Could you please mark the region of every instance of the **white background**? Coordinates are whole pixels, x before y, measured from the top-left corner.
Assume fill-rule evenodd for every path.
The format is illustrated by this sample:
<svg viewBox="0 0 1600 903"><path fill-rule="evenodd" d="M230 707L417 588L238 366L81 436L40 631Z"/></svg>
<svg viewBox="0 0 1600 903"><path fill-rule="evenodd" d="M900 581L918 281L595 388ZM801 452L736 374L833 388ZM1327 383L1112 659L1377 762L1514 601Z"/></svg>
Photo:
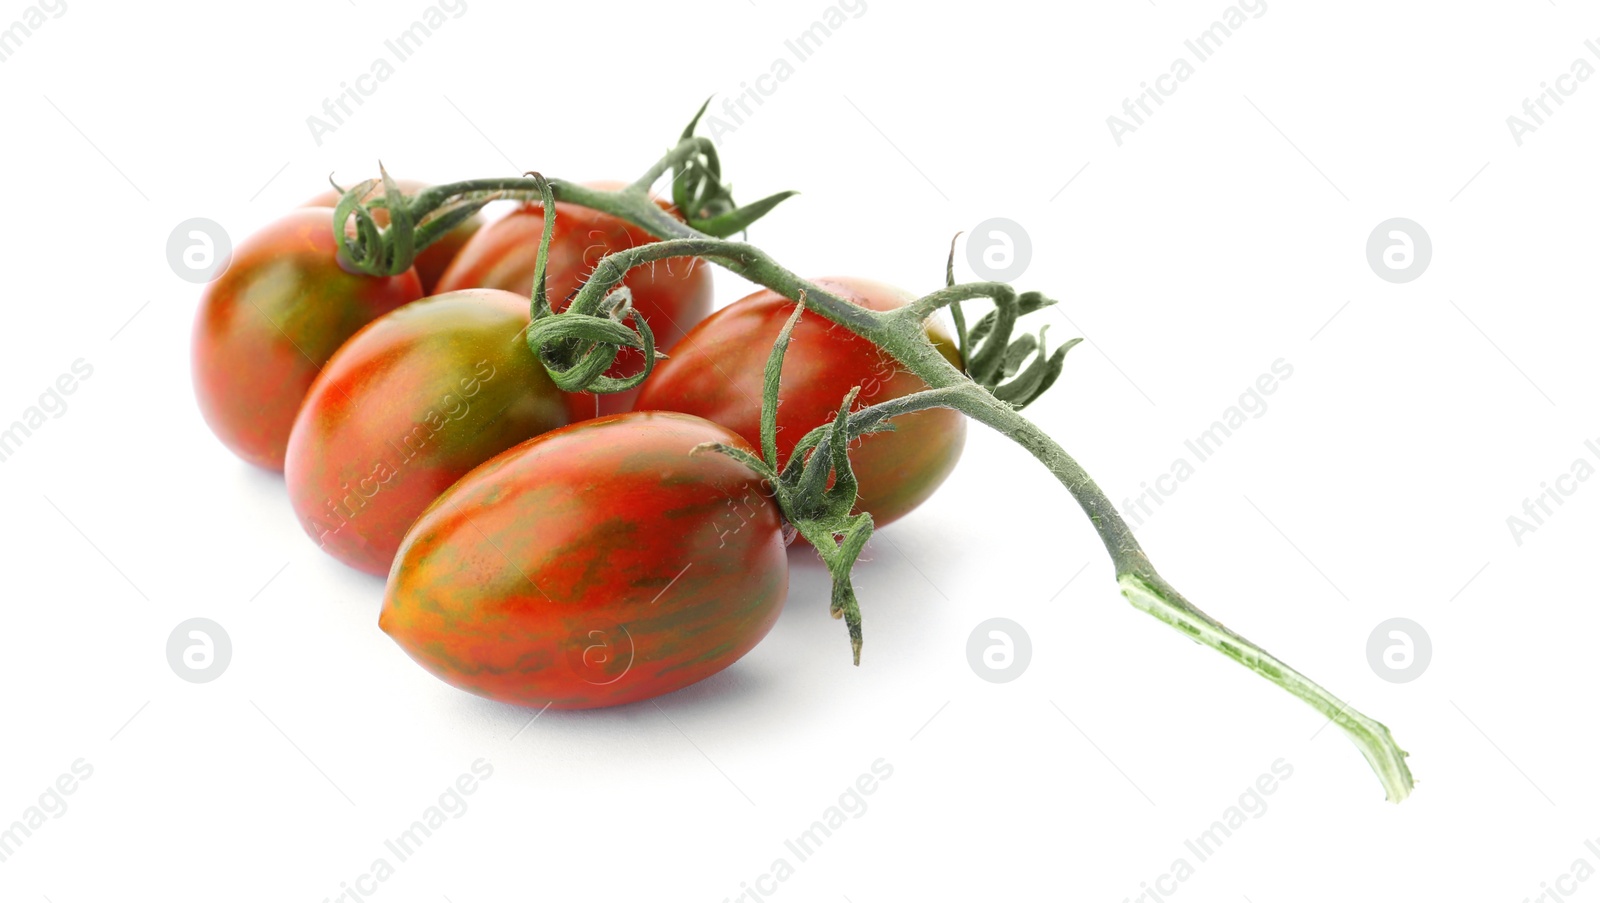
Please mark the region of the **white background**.
<svg viewBox="0 0 1600 903"><path fill-rule="evenodd" d="M878 758L894 767L868 804L773 893L779 900L1135 899L1278 758L1294 775L1172 896L1193 901L1528 899L1600 852L1600 785L1594 764L1596 589L1588 568L1600 515L1600 483L1588 482L1519 546L1505 521L1600 438L1593 402L1600 78L1587 82L1518 147L1505 119L1600 40L1600 14L1580 3L1267 5L1119 148L1105 122L1226 6L1137 0L1053 10L1031 2L867 3L721 144L726 170L745 201L785 187L803 190L750 235L798 273L868 275L922 293L940 286L949 236L996 215L1024 224L1035 252L1019 284L1061 299L1051 336L1087 335L1057 388L1030 410L1120 501L1160 474L1278 358L1294 375L1139 531L1158 567L1195 602L1392 727L1419 780L1412 799L1392 807L1351 743L1283 691L1129 608L1088 525L1066 493L1019 449L976 427L958 472L930 503L876 538L858 574L868 645L854 669L818 564L794 553L789 604L770 638L731 670L653 705L542 717L459 693L419 669L375 627L382 584L322 556L294 522L279 478L240 464L206 431L191 397L187 345L199 288L176 278L165 259L166 236L180 220L208 216L240 238L326 185L366 177L380 156L393 174L437 181L536 170L572 179L632 178L669 146L699 101L762 76L826 5L757 2L533 4L471 0L319 147L305 123L425 8L408 3L69 3L0 65L4 126L5 325L0 420L9 423L79 357L94 367L66 410L2 464L5 626L0 631L0 826L18 817L80 757L94 773L0 868L4 901L334 899L476 759L495 768L469 805L374 892L378 901L727 900L755 881ZM233 637L233 664L214 684L180 682L164 656L171 628L194 615L216 619ZM1399 215L1425 226L1435 250L1424 276L1401 286L1375 277L1363 250L1375 224ZM1414 618L1432 635L1433 663L1418 681L1393 685L1368 666L1367 634L1394 616ZM1014 683L981 682L966 662L967 634L996 615L1026 627L1034 659ZM719 304L748 289L719 272ZM1561 887L1600 901L1595 878ZM0 29L26 7L7 0Z"/></svg>

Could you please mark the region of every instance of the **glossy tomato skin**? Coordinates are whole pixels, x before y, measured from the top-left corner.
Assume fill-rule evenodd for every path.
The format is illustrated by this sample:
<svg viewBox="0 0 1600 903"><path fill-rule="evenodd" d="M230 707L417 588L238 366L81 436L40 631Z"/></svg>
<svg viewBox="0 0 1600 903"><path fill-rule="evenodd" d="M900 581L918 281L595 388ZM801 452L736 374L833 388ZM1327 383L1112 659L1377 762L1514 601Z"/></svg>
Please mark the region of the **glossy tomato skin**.
<svg viewBox="0 0 1600 903"><path fill-rule="evenodd" d="M544 217L542 204L527 204L482 228L461 250L438 284L439 292L478 287L498 288L530 297ZM649 322L658 348L666 352L711 311L712 297L710 265L696 258L674 258L634 268L623 282L631 290L634 307ZM547 274L547 292L554 310L562 311L596 264L606 254L655 241L647 232L612 216L575 205L557 202L555 232L551 241ZM600 415L632 410L638 389L600 396L598 407ZM642 368L642 354L625 348L607 374L619 377L636 373ZM619 185L601 182L590 187L615 188ZM587 406L592 413L595 404L591 396Z"/></svg>
<svg viewBox="0 0 1600 903"><path fill-rule="evenodd" d="M323 549L350 566L381 576L388 573L405 531L435 498L468 471L517 443L566 424L573 419L567 395L559 391L521 337L529 319L529 301L507 292L479 289L434 296L409 304L370 323L335 353L307 395L291 434L284 472L291 502L304 529Z"/></svg>
<svg viewBox="0 0 1600 903"><path fill-rule="evenodd" d="M486 223L482 215L475 215L452 229L415 256L413 263L422 284L424 295L436 294L436 287L445 270L464 245ZM343 195L330 188L301 206L335 207ZM430 186L426 183L414 180L398 179L396 184L406 196L413 197ZM385 209L373 209L373 219L381 226L388 226L388 215ZM384 190L379 185L367 197L381 196Z"/></svg>
<svg viewBox="0 0 1600 903"><path fill-rule="evenodd" d="M240 243L226 272L204 288L193 331L190 363L201 413L215 434L240 457L267 470L282 470L290 428L307 390L321 368L344 341L373 319L423 296L415 270L391 277L372 277L346 271L337 260L330 208L302 208L290 212Z"/></svg>
<svg viewBox="0 0 1600 903"><path fill-rule="evenodd" d="M407 534L389 577L379 625L424 667L450 684L492 699L530 707L589 708L637 702L679 689L718 672L744 655L772 628L787 593L788 571L780 515L757 473L721 454L689 450L710 441L743 444L736 434L699 418L675 413L634 413L583 421L520 444L468 474L430 507Z"/></svg>
<svg viewBox="0 0 1600 903"><path fill-rule="evenodd" d="M729 427L753 444L758 443L764 367L785 321L793 310L793 302L770 290L749 295L710 316L679 345L668 360L660 362L643 385L638 410L671 410L694 414ZM872 343L808 310L796 326L783 366L777 434L780 459L786 462L796 442L813 428L833 419L850 388L861 385L857 408L921 391L928 386ZM894 431L866 436L850 451L851 463L860 483L857 510L870 511L877 526L893 522L927 499L955 467L965 442L966 417L950 409L935 408L896 418ZM897 289L867 279L840 277L813 280L819 285L860 306L881 311L902 307L913 297ZM956 366L962 366L956 344L943 327L931 320L927 330L942 353Z"/></svg>

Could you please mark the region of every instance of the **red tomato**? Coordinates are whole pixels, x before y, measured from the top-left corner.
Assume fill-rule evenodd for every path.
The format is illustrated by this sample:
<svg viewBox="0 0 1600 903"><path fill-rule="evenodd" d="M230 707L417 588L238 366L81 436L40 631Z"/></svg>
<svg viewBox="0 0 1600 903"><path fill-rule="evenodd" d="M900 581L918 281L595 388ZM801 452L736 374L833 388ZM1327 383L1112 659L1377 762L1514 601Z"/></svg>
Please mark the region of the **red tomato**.
<svg viewBox="0 0 1600 903"><path fill-rule="evenodd" d="M201 412L214 433L241 458L266 469L281 470L291 426L305 394L321 368L344 341L373 319L423 295L415 269L393 277L374 277L348 272L338 262L329 208L304 208L293 211L240 243L225 274L205 287L192 334L192 371Z"/></svg>
<svg viewBox="0 0 1600 903"><path fill-rule="evenodd" d="M531 297L538 248L543 232L543 205L533 202L484 227L463 248L438 283L438 292L477 287L498 288ZM552 237L547 270L547 294L555 311L562 311L603 255L655 241L648 233L615 217L582 207L557 201L555 233ZM658 349L668 351L711 310L712 298L711 266L696 258L673 258L632 269L623 282L632 292L634 308L650 323ZM631 410L638 390L600 396L598 413L607 414ZM639 372L643 365L642 353L624 348L608 375L619 377ZM590 187L615 188L618 184L601 182ZM595 410L592 396L587 396L591 415ZM664 209L671 209L667 203L658 201Z"/></svg>
<svg viewBox="0 0 1600 903"><path fill-rule="evenodd" d="M517 443L575 420L569 396L558 389L522 339L530 318L529 301L505 291L479 289L434 296L402 307L369 324L337 351L310 390L290 435L285 472L291 503L305 530L323 549L350 566L381 576L387 573L406 530L431 501L468 471Z"/></svg>
<svg viewBox="0 0 1600 903"><path fill-rule="evenodd" d="M758 446L764 367L784 323L793 310L793 302L773 291L760 291L716 312L693 331L666 361L659 362L642 387L638 410L669 410L695 414L728 427ZM797 324L784 361L777 423L780 460L786 462L796 442L813 428L833 420L848 390L861 385L857 408L927 389L927 385L872 343L808 310ZM893 521L927 500L953 469L965 443L966 417L950 409L934 408L896 418L894 431L864 436L849 454L860 485L857 509L869 511L878 527ZM865 279L840 277L814 280L817 284L861 307L881 311L899 308L913 299L908 293ZM947 359L961 367L955 340L931 320L927 332Z"/></svg>
<svg viewBox="0 0 1600 903"><path fill-rule="evenodd" d="M485 224L482 215L476 215L446 233L415 256L413 263L423 287L424 294L435 294L439 279L462 247ZM342 195L331 188L300 206L335 207ZM431 186L421 181L400 179L395 181L404 195L412 197ZM387 209L377 208L372 211L374 220L379 226L388 226ZM363 200L383 195L383 188L378 185Z"/></svg>
<svg viewBox="0 0 1600 903"><path fill-rule="evenodd" d="M688 453L703 441L744 445L736 434L699 418L674 413L634 413L583 421L520 444L466 475L429 507L405 537L388 582L379 625L419 663L450 684L492 699L533 707L588 708L635 702L680 689L716 673L743 656L772 628L787 594L788 575L781 516L759 476L745 465L714 452Z"/></svg>

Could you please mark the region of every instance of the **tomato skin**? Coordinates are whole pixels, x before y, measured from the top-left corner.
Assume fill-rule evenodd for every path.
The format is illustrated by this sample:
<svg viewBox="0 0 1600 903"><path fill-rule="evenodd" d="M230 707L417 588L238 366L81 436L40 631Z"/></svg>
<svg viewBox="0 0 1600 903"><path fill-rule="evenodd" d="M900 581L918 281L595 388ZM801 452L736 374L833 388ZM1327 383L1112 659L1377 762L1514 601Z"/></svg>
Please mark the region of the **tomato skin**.
<svg viewBox="0 0 1600 903"><path fill-rule="evenodd" d="M637 405L638 410L671 410L693 414L727 426L753 444L758 444L765 361L793 307L793 301L766 289L742 299L711 315L678 346L669 360L659 362L643 386ZM778 451L785 463L799 439L813 428L833 419L851 387L863 386L855 407L859 408L926 389L927 385L872 343L808 310L797 324L784 360L778 415ZM931 496L956 465L965 442L966 418L955 410L935 408L895 418L895 431L864 436L849 452L861 493L856 510L870 511L878 527L902 517ZM866 279L836 276L812 281L857 305L882 312L905 306L913 297L897 289ZM959 367L960 356L953 339L933 320L927 331L946 358Z"/></svg>
<svg viewBox="0 0 1600 903"><path fill-rule="evenodd" d="M445 270L466 243L486 223L482 215L475 215L446 233L415 256L413 265L417 272L425 295L437 294L436 287ZM342 195L331 188L301 205L305 207L336 207ZM395 182L406 197L412 197L431 186L421 181L400 179ZM379 208L372 211L374 220L379 226L388 226L388 210ZM383 195L381 184L366 195L367 199Z"/></svg>
<svg viewBox="0 0 1600 903"><path fill-rule="evenodd" d="M532 202L485 226L461 250L438 283L438 292L477 287L499 288L530 297L539 244L543 231L543 205ZM553 310L562 312L603 255L657 240L647 232L608 214L557 201L555 233L551 239L546 284ZM666 352L711 311L712 289L710 265L696 258L673 258L634 268L623 281L631 291L634 306L651 327L657 347ZM638 389L599 396L599 414L631 411ZM642 353L624 348L607 375L619 377L637 373L643 366ZM616 188L616 183L600 182L589 187ZM589 411L594 411L594 399L589 395Z"/></svg>
<svg viewBox="0 0 1600 903"><path fill-rule="evenodd" d="M308 393L290 437L284 474L291 502L303 529L327 552L352 567L380 576L387 574L405 531L435 498L468 471L519 442L574 420L566 395L557 388L521 338L530 318L527 300L497 290L470 290L425 298L381 317L357 333L332 357Z"/></svg>
<svg viewBox="0 0 1600 903"><path fill-rule="evenodd" d="M192 335L191 363L197 398L204 419L223 443L246 461L269 470L282 470L290 428L304 397L320 369L344 341L370 321L423 295L414 269L393 277L373 277L346 271L337 260L331 210L324 208L297 208L240 243L226 272L204 288Z"/></svg>
<svg viewBox="0 0 1600 903"><path fill-rule="evenodd" d="M756 472L716 452L688 453L701 442L744 443L727 429L692 416L670 413L632 413L584 421L524 442L471 472L437 500L408 532L389 577L379 625L425 668L454 686L503 702L535 707L590 708L641 701L688 686L725 668L750 650L774 625L788 591L787 561L779 511Z"/></svg>

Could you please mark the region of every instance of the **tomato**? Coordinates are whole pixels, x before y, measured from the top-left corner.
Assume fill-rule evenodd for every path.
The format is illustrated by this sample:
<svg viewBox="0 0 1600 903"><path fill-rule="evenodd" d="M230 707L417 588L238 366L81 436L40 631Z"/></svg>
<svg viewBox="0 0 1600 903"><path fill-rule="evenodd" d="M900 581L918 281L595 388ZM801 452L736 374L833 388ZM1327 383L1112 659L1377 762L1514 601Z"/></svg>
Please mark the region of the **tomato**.
<svg viewBox="0 0 1600 903"><path fill-rule="evenodd" d="M519 706L589 708L636 702L688 686L727 667L748 652L774 625L787 594L788 574L781 516L759 476L747 466L715 452L688 453L703 441L745 445L735 433L699 418L675 413L631 413L584 421L519 444L465 476L430 507L406 535L389 577L379 625L421 665L453 686Z"/></svg>
<svg viewBox="0 0 1600 903"><path fill-rule="evenodd" d="M499 288L530 297L540 239L543 233L543 205L533 202L484 227L464 246L438 284L439 292L478 287ZM602 256L656 240L645 231L610 215L557 201L555 227L549 252L546 287L554 311L562 311ZM628 274L623 283L631 290L634 307L651 326L658 349L667 351L712 310L711 266L695 258L674 258L640 266ZM640 351L624 348L607 374L618 377L639 372L644 362ZM600 396L598 411L603 415L631 410L638 390ZM615 183L592 183L593 188L616 188ZM588 402L592 413L595 403L591 395ZM672 209L663 201L658 201L664 209Z"/></svg>
<svg viewBox="0 0 1600 903"><path fill-rule="evenodd" d="M330 360L308 394L290 435L285 472L291 503L306 532L334 557L362 571L386 575L405 532L429 503L468 471L517 443L575 420L567 395L557 388L522 338L529 321L529 301L508 292L479 289L438 295L410 304L374 321L349 340Z"/></svg>
<svg viewBox="0 0 1600 903"><path fill-rule="evenodd" d="M728 427L758 446L764 365L792 308L793 302L773 291L760 291L719 310L695 329L644 383L636 407L640 410L669 410L695 414ZM808 309L796 325L783 365L777 435L780 460L786 463L796 442L813 428L833 420L849 389L862 386L856 408L921 391L928 386L875 345ZM926 500L953 470L965 443L966 417L948 408L934 408L895 418L893 431L864 436L849 453L859 484L858 510L869 511L878 527L898 519ZM912 301L912 295L867 279L839 277L814 280L820 286L857 305L879 311L893 310ZM962 364L954 339L937 322L930 320L926 331L944 356L958 367Z"/></svg>
<svg viewBox="0 0 1600 903"><path fill-rule="evenodd" d="M440 278L459 251L484 224L485 220L481 215L475 215L446 233L415 256L413 263L423 287L424 294L434 294ZM335 207L343 195L330 188L301 206ZM400 179L395 182L405 196L412 197L431 186L420 181ZM387 209L377 208L372 211L374 220L379 226L388 226ZM383 195L383 187L377 186L363 200Z"/></svg>
<svg viewBox="0 0 1600 903"><path fill-rule="evenodd" d="M225 273L204 288L192 336L192 372L201 413L215 434L240 457L263 468L281 470L290 429L303 398L321 368L344 341L375 318L423 295L415 269L390 277L374 277L346 271L337 260L331 208L303 208L292 211L239 244Z"/></svg>

